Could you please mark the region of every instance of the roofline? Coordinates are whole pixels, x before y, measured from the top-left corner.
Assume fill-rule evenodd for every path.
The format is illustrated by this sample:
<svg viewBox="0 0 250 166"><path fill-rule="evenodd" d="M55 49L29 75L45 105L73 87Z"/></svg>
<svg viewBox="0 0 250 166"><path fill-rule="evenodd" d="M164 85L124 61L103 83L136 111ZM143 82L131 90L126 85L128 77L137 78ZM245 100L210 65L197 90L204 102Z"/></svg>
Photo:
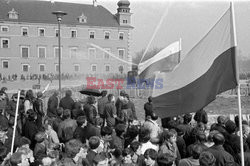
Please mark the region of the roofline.
<svg viewBox="0 0 250 166"><path fill-rule="evenodd" d="M119 28L134 29L134 27L127 25L129 26L124 25L120 26L98 26L82 25L78 24L74 25L70 24L65 24L61 23L60 25L62 26L69 27L88 27L92 28L95 27L110 28L115 29ZM26 24L37 25L41 25L41 27L44 26L56 26L59 24L55 23L45 23L47 24L42 23L38 23L24 22L15 21L11 21L1 20L0 18L0 23L16 24Z"/></svg>

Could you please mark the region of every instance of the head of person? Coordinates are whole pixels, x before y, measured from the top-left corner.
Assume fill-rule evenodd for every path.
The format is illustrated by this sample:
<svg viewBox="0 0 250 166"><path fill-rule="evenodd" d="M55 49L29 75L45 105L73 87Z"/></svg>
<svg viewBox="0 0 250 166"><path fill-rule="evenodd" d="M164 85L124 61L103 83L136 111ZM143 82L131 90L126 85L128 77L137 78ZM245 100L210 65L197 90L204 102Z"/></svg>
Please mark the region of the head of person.
<svg viewBox="0 0 250 166"><path fill-rule="evenodd" d="M5 92L8 90L7 87L2 87L0 91Z"/></svg>
<svg viewBox="0 0 250 166"><path fill-rule="evenodd" d="M101 118L96 118L95 120L95 124L97 127L101 127L103 124L103 119Z"/></svg>
<svg viewBox="0 0 250 166"><path fill-rule="evenodd" d="M134 125L130 126L127 128L126 136L133 140L134 139L138 136L139 132L139 127Z"/></svg>
<svg viewBox="0 0 250 166"><path fill-rule="evenodd" d="M89 145L90 149L92 149L93 150L98 148L100 144L100 138L96 136L91 136L93 137L90 137L89 141Z"/></svg>
<svg viewBox="0 0 250 166"><path fill-rule="evenodd" d="M66 119L70 118L71 116L71 111L69 109L65 109L63 112L63 118Z"/></svg>
<svg viewBox="0 0 250 166"><path fill-rule="evenodd" d="M34 98L34 95L32 90L28 90L26 93L26 97L25 95L26 99L28 99L29 100Z"/></svg>
<svg viewBox="0 0 250 166"><path fill-rule="evenodd" d="M66 90L65 95L65 96L70 97L72 96L72 91L70 90Z"/></svg>
<svg viewBox="0 0 250 166"><path fill-rule="evenodd" d="M104 97L107 95L107 90L103 90L101 93L101 96Z"/></svg>
<svg viewBox="0 0 250 166"><path fill-rule="evenodd" d="M193 159L199 159L200 154L204 151L203 147L201 145L197 144L195 144L192 148L192 155Z"/></svg>
<svg viewBox="0 0 250 166"><path fill-rule="evenodd" d="M125 96L126 92L123 90L120 91L120 96L126 97Z"/></svg>
<svg viewBox="0 0 250 166"><path fill-rule="evenodd" d="M111 139L112 133L113 132L112 128L108 126L105 126L101 128L101 135L103 139L107 140Z"/></svg>
<svg viewBox="0 0 250 166"><path fill-rule="evenodd" d="M78 154L80 150L83 146L83 144L81 143L82 142L76 139L73 139L69 141L65 144L65 150L67 157L72 158L73 158L77 155L75 154Z"/></svg>
<svg viewBox="0 0 250 166"><path fill-rule="evenodd" d="M199 160L200 166L215 166L216 159L212 153L208 151L205 151L201 153L199 157Z"/></svg>
<svg viewBox="0 0 250 166"><path fill-rule="evenodd" d="M37 118L37 114L33 109L29 109L27 110L28 118L30 121L35 121Z"/></svg>
<svg viewBox="0 0 250 166"><path fill-rule="evenodd" d="M152 96L149 96L148 98L148 102L151 103L152 103Z"/></svg>
<svg viewBox="0 0 250 166"><path fill-rule="evenodd" d="M39 91L37 94L37 98L42 98L43 97L43 93Z"/></svg>
<svg viewBox="0 0 250 166"><path fill-rule="evenodd" d="M10 159L10 162L11 166L21 166L21 165L23 161L22 162L23 158L23 154L20 152L17 152L13 153ZM29 165L24 165L27 166Z"/></svg>
<svg viewBox="0 0 250 166"><path fill-rule="evenodd" d="M115 98L113 94L109 94L108 97L108 101L110 102L115 101Z"/></svg>
<svg viewBox="0 0 250 166"><path fill-rule="evenodd" d="M54 91L53 96L58 96L59 94L59 92L58 91Z"/></svg>
<svg viewBox="0 0 250 166"><path fill-rule="evenodd" d="M63 112L63 108L62 107L58 107L60 108L57 108L56 112L59 117L62 116Z"/></svg>
<svg viewBox="0 0 250 166"><path fill-rule="evenodd" d="M102 152L98 154L94 157L93 161L93 165L96 166L108 166L108 157L106 153L104 152Z"/></svg>
<svg viewBox="0 0 250 166"><path fill-rule="evenodd" d="M88 96L87 101L88 104L95 104L96 100L95 102L95 97L93 96Z"/></svg>
<svg viewBox="0 0 250 166"><path fill-rule="evenodd" d="M206 136L204 132L198 131L195 136L196 141L200 142L201 143L206 142Z"/></svg>
<svg viewBox="0 0 250 166"><path fill-rule="evenodd" d="M159 118L158 117L155 113L152 113L150 117L151 117L151 120L155 121Z"/></svg>
<svg viewBox="0 0 250 166"><path fill-rule="evenodd" d="M250 132L250 126L249 126L245 124L242 125L243 136L246 138L249 136Z"/></svg>
<svg viewBox="0 0 250 166"><path fill-rule="evenodd" d="M144 143L148 143L146 142L150 141L150 130L144 127L141 127L140 131L139 132L139 142Z"/></svg>
<svg viewBox="0 0 250 166"><path fill-rule="evenodd" d="M126 129L126 125L122 124L118 124L115 128L116 135L119 137L123 136L124 132L125 134Z"/></svg>
<svg viewBox="0 0 250 166"><path fill-rule="evenodd" d="M154 166L156 162L157 158L157 152L153 149L147 149L144 153L145 161L145 165L148 166Z"/></svg>
<svg viewBox="0 0 250 166"><path fill-rule="evenodd" d="M142 151L141 153L141 143L139 141L135 141L131 143L130 146L131 150L137 155L139 155L137 156L141 155Z"/></svg>
<svg viewBox="0 0 250 166"><path fill-rule="evenodd" d="M183 123L185 124L189 124L191 122L192 118L192 114L188 113L184 115L183 118L184 122Z"/></svg>
<svg viewBox="0 0 250 166"><path fill-rule="evenodd" d="M221 125L225 125L226 121L227 118L225 116L221 115L222 116L218 116L217 121L217 123Z"/></svg>
<svg viewBox="0 0 250 166"><path fill-rule="evenodd" d="M225 137L220 133L216 133L215 135L214 133L213 140L214 144L217 145L223 145L225 141Z"/></svg>
<svg viewBox="0 0 250 166"><path fill-rule="evenodd" d="M4 159L7 155L7 153L8 149L6 147L2 146L1 148L0 146L0 162L1 164L4 160Z"/></svg>
<svg viewBox="0 0 250 166"><path fill-rule="evenodd" d="M116 159L118 159L122 156L122 152L120 148L116 148L115 150L111 152L112 156Z"/></svg>
<svg viewBox="0 0 250 166"><path fill-rule="evenodd" d="M173 129L169 129L171 130L164 130L162 134L162 142L169 142L170 144L174 144L175 143L177 138L176 139L177 135L177 132Z"/></svg>
<svg viewBox="0 0 250 166"><path fill-rule="evenodd" d="M123 163L125 164L129 164L132 163L132 157L134 153L133 152L131 149L132 148L125 148L122 152L123 159Z"/></svg>
<svg viewBox="0 0 250 166"><path fill-rule="evenodd" d="M76 121L78 126L81 127L85 127L87 123L86 118L85 116L80 116L78 117L77 117Z"/></svg>
<svg viewBox="0 0 250 166"><path fill-rule="evenodd" d="M237 127L235 123L233 121L229 120L225 123L225 125L226 131L230 134L234 133L235 132Z"/></svg>
<svg viewBox="0 0 250 166"><path fill-rule="evenodd" d="M24 137L21 137L19 141L19 147L29 148L31 143L31 142L28 138Z"/></svg>
<svg viewBox="0 0 250 166"><path fill-rule="evenodd" d="M40 143L44 141L46 137L46 133L44 132L40 132L42 131L38 132L35 136L35 139L37 143Z"/></svg>

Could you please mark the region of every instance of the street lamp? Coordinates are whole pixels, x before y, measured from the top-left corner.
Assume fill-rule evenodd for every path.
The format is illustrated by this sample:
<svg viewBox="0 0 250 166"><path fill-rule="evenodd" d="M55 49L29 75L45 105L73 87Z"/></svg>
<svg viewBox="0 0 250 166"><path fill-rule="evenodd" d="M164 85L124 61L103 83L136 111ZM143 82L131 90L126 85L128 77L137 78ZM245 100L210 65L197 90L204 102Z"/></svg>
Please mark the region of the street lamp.
<svg viewBox="0 0 250 166"><path fill-rule="evenodd" d="M60 24L63 16L68 14L62 11L55 11L51 13L53 14L57 17L58 25L58 51L59 55L58 62L59 63L58 66L59 70L58 68L59 72L59 88L60 98L61 96L61 39L60 30L61 32L60 28Z"/></svg>

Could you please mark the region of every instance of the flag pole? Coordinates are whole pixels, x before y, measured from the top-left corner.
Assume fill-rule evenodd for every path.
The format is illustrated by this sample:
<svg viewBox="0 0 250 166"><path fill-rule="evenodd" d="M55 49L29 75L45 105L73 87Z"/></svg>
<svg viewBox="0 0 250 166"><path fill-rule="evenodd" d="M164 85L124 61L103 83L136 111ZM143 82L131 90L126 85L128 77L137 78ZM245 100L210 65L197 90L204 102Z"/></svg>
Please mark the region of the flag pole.
<svg viewBox="0 0 250 166"><path fill-rule="evenodd" d="M13 153L14 146L15 140L16 129L17 123L17 119L19 106L20 96L20 91L18 91L17 101L16 108L15 117L14 126L12 139L11 150L11 156Z"/></svg>
<svg viewBox="0 0 250 166"><path fill-rule="evenodd" d="M182 39L180 37L179 44L179 51L178 64L179 64L181 60L181 56L182 44Z"/></svg>
<svg viewBox="0 0 250 166"><path fill-rule="evenodd" d="M236 29L235 23L234 6L232 1L230 2L231 16L233 27L232 26L233 34L233 38L232 40L235 47L234 51L235 55L235 67L236 71L237 87L237 92L238 104L239 118L239 122L240 140L241 158L241 166L245 166L244 158L244 154L243 139L242 121L242 117L241 102L240 88L239 75L239 70L237 60L237 46Z"/></svg>

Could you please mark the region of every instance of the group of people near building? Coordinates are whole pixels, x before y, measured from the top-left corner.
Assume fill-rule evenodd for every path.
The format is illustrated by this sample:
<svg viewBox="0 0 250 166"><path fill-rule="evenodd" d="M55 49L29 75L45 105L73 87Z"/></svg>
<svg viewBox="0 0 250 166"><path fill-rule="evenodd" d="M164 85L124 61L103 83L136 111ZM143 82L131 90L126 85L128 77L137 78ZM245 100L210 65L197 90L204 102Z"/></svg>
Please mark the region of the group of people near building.
<svg viewBox="0 0 250 166"><path fill-rule="evenodd" d="M0 163L4 166L26 166L30 165L39 166L130 166L236 166L241 164L239 126L239 118L235 117L235 121L230 120L225 116L218 116L217 123L207 126L209 120L205 111L201 110L197 111L194 117L190 114L180 115L177 117L170 117L163 119L160 125L158 116L155 114L151 96L148 98L148 102L144 104L145 120L138 121L136 113L144 110L136 110L135 105L126 92L122 90L117 98L112 94L107 94L107 91L101 91L101 97L88 96L85 104L73 100L71 91L67 90L64 97L60 99L58 91L54 91L53 95L49 97L46 111L43 99L44 94L38 92L35 97L32 90L22 91L19 99L18 113L16 129L13 150L10 154L12 142L15 120L15 115L18 95L14 93L10 99L6 92L6 88L2 88L0 92ZM250 128L247 121L243 121L243 132L245 165L250 166ZM196 123L190 124L193 118Z"/></svg>

